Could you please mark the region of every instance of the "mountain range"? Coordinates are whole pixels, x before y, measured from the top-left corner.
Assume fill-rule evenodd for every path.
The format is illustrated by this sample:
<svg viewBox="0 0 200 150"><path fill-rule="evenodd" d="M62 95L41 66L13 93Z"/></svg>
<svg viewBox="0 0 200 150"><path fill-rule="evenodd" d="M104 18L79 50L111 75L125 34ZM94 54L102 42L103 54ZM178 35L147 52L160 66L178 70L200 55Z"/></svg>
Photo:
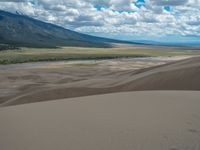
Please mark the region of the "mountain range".
<svg viewBox="0 0 200 150"><path fill-rule="evenodd" d="M44 22L30 17L28 16L17 13L16 14L0 10L0 45L5 47L5 45L9 45L18 47L46 47L50 48L66 46L92 47L112 47L113 42L114 43L135 43L133 42L129 42L98 37L84 34L69 30L59 26L49 23Z"/></svg>

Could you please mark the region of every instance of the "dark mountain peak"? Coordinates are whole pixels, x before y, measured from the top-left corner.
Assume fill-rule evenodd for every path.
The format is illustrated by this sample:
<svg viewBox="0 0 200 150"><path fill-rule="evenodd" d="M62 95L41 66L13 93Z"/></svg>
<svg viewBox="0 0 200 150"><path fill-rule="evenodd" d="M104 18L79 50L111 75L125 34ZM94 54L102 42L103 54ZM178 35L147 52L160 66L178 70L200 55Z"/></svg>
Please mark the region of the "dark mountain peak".
<svg viewBox="0 0 200 150"><path fill-rule="evenodd" d="M97 37L79 33L74 31L69 30L59 26L49 23L43 22L39 20L30 17L22 14L20 12L16 12L16 14L0 10L0 44L10 44L18 46L33 47L49 47L70 46L92 47L111 47L111 43L127 43L127 42Z"/></svg>

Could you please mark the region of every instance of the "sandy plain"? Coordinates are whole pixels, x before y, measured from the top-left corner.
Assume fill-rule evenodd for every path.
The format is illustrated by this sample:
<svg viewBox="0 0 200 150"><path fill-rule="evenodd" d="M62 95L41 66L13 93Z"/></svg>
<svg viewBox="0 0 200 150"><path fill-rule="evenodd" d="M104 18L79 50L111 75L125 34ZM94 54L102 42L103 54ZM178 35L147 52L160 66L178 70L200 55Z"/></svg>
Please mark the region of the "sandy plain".
<svg viewBox="0 0 200 150"><path fill-rule="evenodd" d="M0 65L0 102L1 106L4 106L44 101L53 100L65 98L78 97L92 95L126 91L161 90L199 90L200 87L199 82L199 57L194 57L190 58L186 56L182 57L175 56L177 57L153 57L145 58L123 59L93 61L89 61L51 62L15 64L9 65Z"/></svg>
<svg viewBox="0 0 200 150"><path fill-rule="evenodd" d="M117 92L132 91L157 90L200 90L199 74L200 58L198 57L194 57L190 58L185 56L183 57L175 56L177 57L154 57L144 58L124 59L89 61L75 61L67 62L63 61L59 62L45 62L4 65L0 65L0 105L3 106L13 105L36 102L83 96L102 94Z"/></svg>

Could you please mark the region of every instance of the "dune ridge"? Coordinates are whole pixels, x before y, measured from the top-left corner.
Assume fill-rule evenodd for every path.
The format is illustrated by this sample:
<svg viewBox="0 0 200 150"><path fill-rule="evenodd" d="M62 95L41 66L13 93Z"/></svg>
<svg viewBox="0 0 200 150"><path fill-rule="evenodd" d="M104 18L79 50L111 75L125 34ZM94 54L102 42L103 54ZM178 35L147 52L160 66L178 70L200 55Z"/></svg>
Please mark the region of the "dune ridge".
<svg viewBox="0 0 200 150"><path fill-rule="evenodd" d="M73 150L103 150L131 150L129 149L139 150L198 150L200 146L199 142L200 138L200 100L199 102L200 92L196 91L142 91L140 92L130 92L110 94L77 98L64 99L57 101L42 102L33 104L27 104L0 108L0 149L5 150L55 150L55 149L64 150L68 149Z"/></svg>

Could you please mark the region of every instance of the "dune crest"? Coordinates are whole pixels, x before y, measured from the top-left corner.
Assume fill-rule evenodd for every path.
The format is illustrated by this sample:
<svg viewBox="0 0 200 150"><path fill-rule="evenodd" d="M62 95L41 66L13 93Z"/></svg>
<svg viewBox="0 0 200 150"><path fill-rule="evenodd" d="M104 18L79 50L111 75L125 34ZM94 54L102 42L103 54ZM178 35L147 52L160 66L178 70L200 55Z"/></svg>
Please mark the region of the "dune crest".
<svg viewBox="0 0 200 150"><path fill-rule="evenodd" d="M92 96L79 98L65 99L57 101L46 102L1 108L0 111L0 149L5 150L13 150L17 149L24 150L56 150L54 149L64 150L68 149L75 150L103 150L128 150L132 149L137 150L189 150L195 150L199 148L200 132L200 108L199 110L200 102L199 100L200 92L188 91L147 91L145 92L132 92L111 94L96 96Z"/></svg>

